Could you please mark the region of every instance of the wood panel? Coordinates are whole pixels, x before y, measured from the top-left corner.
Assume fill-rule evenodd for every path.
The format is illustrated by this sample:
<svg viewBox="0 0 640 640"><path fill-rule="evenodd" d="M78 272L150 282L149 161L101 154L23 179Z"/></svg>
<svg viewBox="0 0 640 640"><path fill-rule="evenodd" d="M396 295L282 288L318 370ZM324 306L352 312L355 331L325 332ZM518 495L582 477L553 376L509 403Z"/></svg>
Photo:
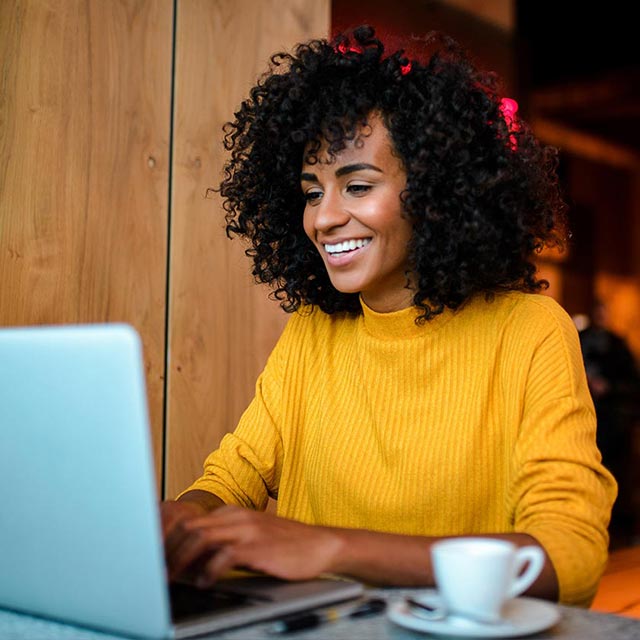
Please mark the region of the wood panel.
<svg viewBox="0 0 640 640"><path fill-rule="evenodd" d="M326 36L329 31L329 0L182 0L178 4L177 24L171 238L169 346L171 355L168 382L166 484L166 497L172 497L200 474L204 458L235 425L253 394L255 381L287 318L276 303L267 299L269 290L252 283L249 263L240 240L229 241L224 234L224 215L217 197L205 198L207 188L219 186L223 161L222 124L229 119L259 75L265 70L269 55L311 37Z"/></svg>
<svg viewBox="0 0 640 640"><path fill-rule="evenodd" d="M160 462L162 441L168 187L168 157L170 124L173 3L169 0L74 1L4 0L0 3L0 283L0 325L21 325L116 321L130 322L143 337L156 460Z"/></svg>

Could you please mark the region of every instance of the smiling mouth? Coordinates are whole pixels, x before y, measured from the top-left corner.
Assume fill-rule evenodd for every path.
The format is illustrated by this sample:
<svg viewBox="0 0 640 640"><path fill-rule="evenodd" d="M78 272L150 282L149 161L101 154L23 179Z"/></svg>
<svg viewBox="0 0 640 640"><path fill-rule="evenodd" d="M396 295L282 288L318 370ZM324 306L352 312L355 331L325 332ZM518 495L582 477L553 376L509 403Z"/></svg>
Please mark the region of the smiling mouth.
<svg viewBox="0 0 640 640"><path fill-rule="evenodd" d="M325 251L330 255L336 257L347 254L367 246L371 242L371 238L365 238L363 239L352 239L334 244L324 244Z"/></svg>

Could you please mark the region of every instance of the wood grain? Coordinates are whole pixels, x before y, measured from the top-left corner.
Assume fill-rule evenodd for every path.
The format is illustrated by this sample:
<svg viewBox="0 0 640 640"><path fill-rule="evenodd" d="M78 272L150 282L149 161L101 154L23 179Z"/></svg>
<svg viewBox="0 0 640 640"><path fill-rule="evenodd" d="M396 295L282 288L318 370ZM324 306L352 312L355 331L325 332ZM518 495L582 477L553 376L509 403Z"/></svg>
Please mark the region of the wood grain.
<svg viewBox="0 0 640 640"><path fill-rule="evenodd" d="M168 187L173 3L168 0L71 1L3 0L0 4L0 283L0 325L21 325L124 321L138 328L143 340L157 470L161 471L168 213Z"/></svg>
<svg viewBox="0 0 640 640"><path fill-rule="evenodd" d="M205 456L216 447L224 434L233 429L252 396L256 379L287 318L275 302L268 300L268 289L252 284L249 259L243 255L244 247L238 239L229 241L224 234L224 215L217 197L205 198L207 188L218 186L225 157L222 145L222 129L266 65L270 55L309 38L326 36L329 31L329 0L182 0L178 5L171 232L169 342L171 360L168 375L166 494L170 498L190 484L200 473Z"/></svg>

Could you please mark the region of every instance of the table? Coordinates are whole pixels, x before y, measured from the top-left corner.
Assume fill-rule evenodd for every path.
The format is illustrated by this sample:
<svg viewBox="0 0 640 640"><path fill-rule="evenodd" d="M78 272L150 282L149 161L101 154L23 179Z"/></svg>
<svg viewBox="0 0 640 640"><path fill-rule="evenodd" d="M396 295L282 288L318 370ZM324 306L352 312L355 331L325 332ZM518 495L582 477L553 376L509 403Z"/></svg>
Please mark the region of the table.
<svg viewBox="0 0 640 640"><path fill-rule="evenodd" d="M384 615L357 620L345 619L313 629L280 636L269 635L270 623L264 623L215 634L208 636L212 640L273 640L278 637L284 640L424 640L443 637L409 631L393 623ZM640 640L640 620L560 605L561 619L553 628L528 637L537 640ZM57 640L68 638L87 640L121 640L116 636L81 630L81 635L66 635L65 630L75 631L74 627L67 627L53 623L42 622L42 633L37 634L38 639ZM420 590L393 589L368 590L366 596L384 596L390 603ZM15 614L0 611L0 629L4 618L9 618ZM36 640L32 636L27 640Z"/></svg>
<svg viewBox="0 0 640 640"><path fill-rule="evenodd" d="M435 639L444 637L410 631L393 623L384 615L356 620L344 619L314 629L278 636L268 634L270 624L261 624L229 631L212 636L216 640L273 640L277 638L296 640L420 640ZM568 606L559 606L561 617L559 622L552 628L527 638L538 640L640 640L640 621L610 614L606 614ZM383 596L391 603L419 590L393 589L368 590L367 596Z"/></svg>

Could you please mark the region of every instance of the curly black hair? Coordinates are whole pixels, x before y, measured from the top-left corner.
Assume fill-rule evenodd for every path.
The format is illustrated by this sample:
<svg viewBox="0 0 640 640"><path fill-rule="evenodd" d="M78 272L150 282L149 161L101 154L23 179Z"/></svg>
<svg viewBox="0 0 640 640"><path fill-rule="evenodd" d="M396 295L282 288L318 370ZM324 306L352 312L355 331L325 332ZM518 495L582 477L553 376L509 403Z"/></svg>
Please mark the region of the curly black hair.
<svg viewBox="0 0 640 640"><path fill-rule="evenodd" d="M557 150L539 144L525 122L505 116L497 75L477 69L460 45L442 33L432 32L424 40L425 61L406 59L403 49L387 55L372 27L362 26L331 41L318 38L271 57L271 66L224 128L226 149L231 152L220 189L226 214L227 234L242 236L251 243L246 252L253 260L253 274L258 282L269 283L285 311L293 311L306 304L316 305L326 312L362 313L357 294L342 294L332 286L321 257L303 230L304 199L299 180L303 158L311 163L324 140L334 156L361 132L370 113L380 114L407 175L406 189L401 196L404 213L414 229L409 251L415 306L421 307L420 321L428 320L447 308L456 309L478 292L490 296L501 290L538 291L548 283L537 279L533 256L545 246L563 246L564 208L557 176Z"/></svg>

